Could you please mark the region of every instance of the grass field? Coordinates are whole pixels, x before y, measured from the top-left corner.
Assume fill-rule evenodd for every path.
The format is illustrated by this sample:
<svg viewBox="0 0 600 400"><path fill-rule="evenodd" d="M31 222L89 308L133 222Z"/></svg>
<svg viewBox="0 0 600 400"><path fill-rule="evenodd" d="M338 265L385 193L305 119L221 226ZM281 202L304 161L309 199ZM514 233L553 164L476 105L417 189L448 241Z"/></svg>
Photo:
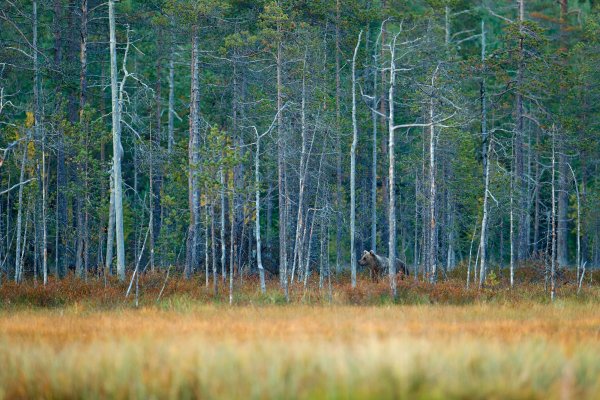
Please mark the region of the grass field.
<svg viewBox="0 0 600 400"><path fill-rule="evenodd" d="M588 288L578 297L566 287L558 291L562 297L553 304L544 301L543 287L527 286L518 295L505 289L466 292L450 282L434 288L406 282L397 305L385 299L385 285L363 285L355 292L342 285L335 288L331 303L316 289L307 294L297 290L290 305L281 305L279 295L258 296L253 282L239 289L233 308L187 282L173 281L160 302L155 301L160 286L147 279L138 309L132 306L131 299L123 300L123 286L90 284L68 292L68 282L44 288L3 286L0 290L0 398L237 398L241 399L286 398L344 399L348 398L473 399L565 399L600 398L600 312L597 288ZM55 291L68 293L58 303L45 304Z"/></svg>

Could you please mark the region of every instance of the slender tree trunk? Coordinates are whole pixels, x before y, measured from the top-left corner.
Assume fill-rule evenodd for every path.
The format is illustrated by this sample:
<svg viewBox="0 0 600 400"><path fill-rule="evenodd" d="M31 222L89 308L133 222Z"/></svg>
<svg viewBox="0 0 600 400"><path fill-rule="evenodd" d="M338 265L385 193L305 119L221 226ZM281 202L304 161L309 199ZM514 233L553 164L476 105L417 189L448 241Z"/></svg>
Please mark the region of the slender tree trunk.
<svg viewBox="0 0 600 400"><path fill-rule="evenodd" d="M163 43L161 37L163 32L159 28L157 48L159 53L156 62L155 102L155 112L156 128L154 133L150 129L150 150L149 154L150 162L150 211L151 217L149 250L150 256L150 268L153 273L155 269L155 246L158 241L162 224L161 217L161 190L163 178L161 158L156 159L154 155L156 151L160 153L162 133L162 87L161 83L162 65L161 50Z"/></svg>
<svg viewBox="0 0 600 400"><path fill-rule="evenodd" d="M18 202L18 206L16 226L16 236L15 267L15 282L19 283L22 279L21 262L21 233L22 225L23 203L23 193L24 185L19 185ZM24 145L21 165L19 182L24 182L25 174L25 168L27 161L28 140Z"/></svg>
<svg viewBox="0 0 600 400"><path fill-rule="evenodd" d="M389 200L389 194L388 190L389 186L389 176L385 172L385 161L388 156L388 141L382 138L381 142L382 168L381 191L383 202L383 214L389 216L389 210L387 209L389 205L388 198ZM385 82L387 82L386 72L386 68L381 68L381 94L379 107L381 128L383 133L388 128L385 116L387 111ZM380 58L382 63L385 63L385 53L386 31L381 28L380 49ZM385 222L385 218L383 218L380 230L382 241L382 243L389 243L389 227ZM386 11L387 0L382 0L382 9Z"/></svg>
<svg viewBox="0 0 600 400"><path fill-rule="evenodd" d="M264 268L262 262L262 248L260 226L260 213L261 209L260 202L260 137L257 133L255 161L255 206L256 210L255 227L256 247L257 267L259 272L260 286L261 291L264 295L266 293L266 289Z"/></svg>
<svg viewBox="0 0 600 400"><path fill-rule="evenodd" d="M106 249L105 266L106 272L109 276L111 273L111 268L113 256L114 246L115 220L115 203L113 175L111 171L110 182L110 195L109 214L109 218L107 230L107 240Z"/></svg>
<svg viewBox="0 0 600 400"><path fill-rule="evenodd" d="M377 114L375 110L377 106L377 92L378 88L377 81L377 64L376 57L378 49L378 41L376 41L373 52L373 63L372 67L373 85L373 101L371 106L372 134L372 173L371 182L371 250L376 253L377 239L377 147L378 125ZM368 42L368 34L367 36L367 44Z"/></svg>
<svg viewBox="0 0 600 400"><path fill-rule="evenodd" d="M578 181L574 170L569 163L568 166L572 175L574 183L576 193L576 197L577 203L576 202L577 210L577 231L576 254L577 281L578 283L580 280L580 273L582 268L581 249L581 201Z"/></svg>
<svg viewBox="0 0 600 400"><path fill-rule="evenodd" d="M516 107L516 135L514 144L515 156L515 170L517 185L515 185L516 194L518 199L518 228L516 250L516 256L519 261L524 260L527 256L529 238L526 234L527 213L526 213L528 200L525 195L527 182L524 175L524 144L525 130L524 121L525 117L523 93L524 88L525 58L524 39L525 35L524 28L525 17L524 19L525 0L517 0L519 5L519 32L520 36L519 40L517 82Z"/></svg>
<svg viewBox="0 0 600 400"><path fill-rule="evenodd" d="M223 285L225 285L227 276L226 259L226 244L225 240L226 227L225 210L226 206L225 191L226 187L224 167L222 165L219 171L219 173L221 187L220 190L220 231L221 263L221 276L223 281Z"/></svg>
<svg viewBox="0 0 600 400"><path fill-rule="evenodd" d="M204 230L205 240L205 286L208 290L209 286L209 277L210 275L209 264L209 213L208 204L206 204L204 208L205 214L205 228Z"/></svg>
<svg viewBox="0 0 600 400"><path fill-rule="evenodd" d="M489 155L492 141L488 138L487 125L487 103L485 81L483 77L480 83L481 107L481 122L482 144L482 157L484 180L484 192L483 213L480 232L481 262L480 267L480 272L479 287L482 288L486 278L487 240L488 208L489 186L489 175L490 171L489 166ZM485 65L486 49L485 26L483 20L481 23L482 64Z"/></svg>
<svg viewBox="0 0 600 400"><path fill-rule="evenodd" d="M230 248L229 289L229 304L232 305L233 303L233 283L235 267L236 251L235 228L235 220L234 199L235 195L233 178L228 179L230 188L229 195L229 210L230 232ZM241 277L241 270L237 272Z"/></svg>
<svg viewBox="0 0 600 400"><path fill-rule="evenodd" d="M169 87L168 112L168 135L167 148L168 154L172 154L174 145L174 120L175 112L174 108L175 96L175 69L174 65L175 51L174 34L172 34L173 38L172 37L171 47L169 55L169 77L168 81Z"/></svg>
<svg viewBox="0 0 600 400"><path fill-rule="evenodd" d="M214 206L211 202L210 210L211 208L211 245L212 263L213 285L213 293L216 298L218 291L218 278L217 274L216 253L216 246L215 223L215 213Z"/></svg>
<svg viewBox="0 0 600 400"><path fill-rule="evenodd" d="M287 259L287 237L286 228L287 224L285 186L286 177L285 176L285 139L283 135L283 116L281 111L277 113L278 149L278 192L279 224L279 265L280 281L287 301L289 301L288 288ZM276 65L277 95L277 109L282 110L283 104L283 94L282 71L283 67L282 52L282 44L280 40L277 45ZM280 34L281 28L278 24L277 30Z"/></svg>
<svg viewBox="0 0 600 400"><path fill-rule="evenodd" d="M511 289L514 285L514 276L516 257L516 243L514 213L514 208L515 182L517 178L514 168L515 163L514 156L514 145L513 143L512 164L510 182L510 283Z"/></svg>
<svg viewBox="0 0 600 400"><path fill-rule="evenodd" d="M194 25L192 29L191 79L190 109L188 155L189 168L188 175L188 198L190 217L187 242L187 251L185 271L185 277L189 279L197 262L197 250L198 232L200 219L199 212L199 190L198 179L199 157L199 80L199 48L198 26Z"/></svg>
<svg viewBox="0 0 600 400"><path fill-rule="evenodd" d="M112 172L113 176L114 201L115 223L117 255L117 273L120 281L125 281L125 252L124 241L123 218L123 200L122 185L121 162L123 151L121 144L121 105L118 99L117 78L116 28L115 23L114 0L108 0L109 11L110 51L111 58L111 86L112 108L113 161L113 168Z"/></svg>
<svg viewBox="0 0 600 400"><path fill-rule="evenodd" d="M356 101L356 60L362 35L362 29L359 34L354 52L352 63L352 110L353 138L351 148L351 175L350 173L351 182L350 195L351 193L350 218L351 262L351 284L354 289L356 286L356 277L357 273L356 260L355 237L356 211L356 152L358 137L357 106ZM393 258L391 262L394 263Z"/></svg>
<svg viewBox="0 0 600 400"><path fill-rule="evenodd" d="M555 126L552 129L552 158L551 162L552 164L551 187L551 199L552 203L551 208L552 215L551 220L552 237L551 268L550 274L551 288L551 300L554 301L556 293L556 284L555 280L557 252L557 230L556 195L555 185L556 165L556 159Z"/></svg>
<svg viewBox="0 0 600 400"><path fill-rule="evenodd" d="M568 181L567 177L568 171L568 164L566 151L565 134L563 127L558 135L558 197L557 224L557 245L556 252L557 262L559 267L566 267L568 264L568 249L567 240L569 231L568 228L568 212L569 204ZM560 39L561 51L568 52L567 31L568 0L559 0L560 8ZM561 111L564 100L562 96L559 100ZM561 86L567 83L562 81Z"/></svg>
<svg viewBox="0 0 600 400"><path fill-rule="evenodd" d="M418 227L419 225L418 221L419 217L419 182L418 173L415 168L415 203L414 226L414 243L413 260L414 278L415 282L418 281L419 265L419 254L418 243L419 231Z"/></svg>
<svg viewBox="0 0 600 400"><path fill-rule="evenodd" d="M436 144L435 129L433 120L434 114L434 100L432 95L429 106L429 128L430 132L429 139L429 167L430 171L429 194L429 249L428 253L429 261L429 268L431 273L430 280L433 284L437 279L437 242L436 211L436 155Z"/></svg>
<svg viewBox="0 0 600 400"><path fill-rule="evenodd" d="M397 294L396 279L396 233L395 192L395 153L394 149L395 139L395 126L394 128L395 114L394 99L396 71L395 58L396 37L390 44L390 67L388 97L388 133L389 167L388 176L389 183L388 216L389 240L388 244L389 256L389 269L390 289L392 298L396 299Z"/></svg>
<svg viewBox="0 0 600 400"><path fill-rule="evenodd" d="M335 53L336 93L335 97L336 107L336 140L335 144L336 154L336 217L336 272L340 273L341 253L342 227L342 200L341 196L342 186L342 171L341 128L341 94L340 71L340 37L341 9L340 0L336 0L336 13L335 36Z"/></svg>
<svg viewBox="0 0 600 400"><path fill-rule="evenodd" d="M541 176L539 156L540 140L539 129L537 129L536 134L536 143L535 160L534 158L535 166L535 177L534 200L535 204L534 207L534 228L533 251L534 254L538 255L540 250L539 246L540 236L540 196Z"/></svg>
<svg viewBox="0 0 600 400"><path fill-rule="evenodd" d="M292 267L290 279L291 284L293 284L296 267L298 264L299 274L301 271L301 253L303 245L302 234L304 227L304 200L305 182L307 158L307 142L306 109L306 84L305 80L306 60L307 54L305 53L302 77L302 89L301 112L301 149L299 171L298 213L297 211L296 231L294 245L294 251L292 263Z"/></svg>
<svg viewBox="0 0 600 400"><path fill-rule="evenodd" d="M48 257L47 240L47 224L46 213L47 209L46 190L45 142L45 133L42 126L41 93L41 77L38 53L39 53L38 44L38 2L33 0L33 38L32 42L33 46L34 94L34 127L36 140L41 141L41 160L38 160L38 181L40 192L41 207L42 239L41 249L42 259L43 282L46 286L48 275L48 270L47 261ZM40 162L41 164L41 176L40 173Z"/></svg>

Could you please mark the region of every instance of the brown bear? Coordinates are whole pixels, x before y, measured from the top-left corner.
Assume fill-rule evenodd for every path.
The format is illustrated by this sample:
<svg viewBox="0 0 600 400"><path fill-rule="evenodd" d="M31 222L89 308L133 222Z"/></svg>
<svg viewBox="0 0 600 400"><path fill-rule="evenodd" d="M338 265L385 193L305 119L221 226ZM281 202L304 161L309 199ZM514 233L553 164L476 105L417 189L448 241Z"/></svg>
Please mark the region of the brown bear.
<svg viewBox="0 0 600 400"><path fill-rule="evenodd" d="M361 258L358 262L358 264L369 269L370 275L372 280L375 281L379 280L379 278L385 274L388 274L389 268L389 259L386 257L378 255L372 251L368 251L364 250ZM409 276L409 271L406 265L401 260L396 259L396 272L405 275Z"/></svg>

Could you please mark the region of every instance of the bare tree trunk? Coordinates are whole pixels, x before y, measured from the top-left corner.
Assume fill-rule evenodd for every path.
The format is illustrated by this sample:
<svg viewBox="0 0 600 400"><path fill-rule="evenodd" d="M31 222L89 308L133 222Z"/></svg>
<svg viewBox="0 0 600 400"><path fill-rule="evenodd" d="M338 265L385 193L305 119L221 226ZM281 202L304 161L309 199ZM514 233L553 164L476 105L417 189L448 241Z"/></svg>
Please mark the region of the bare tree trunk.
<svg viewBox="0 0 600 400"><path fill-rule="evenodd" d="M110 275L113 256L114 239L115 227L115 203L113 175L111 171L110 182L110 195L109 216L109 220L107 230L107 241L106 250L105 265L106 273Z"/></svg>
<svg viewBox="0 0 600 400"><path fill-rule="evenodd" d="M377 114L375 110L377 106L377 75L378 77L376 56L377 52L378 42L375 43L373 55L374 58L372 70L373 78L373 99L371 115L372 123L372 167L371 190L371 250L376 253L377 239L377 147L378 125Z"/></svg>
<svg viewBox="0 0 600 400"><path fill-rule="evenodd" d="M555 184L556 166L555 132L556 128L552 126L552 157L551 164L552 162L551 189L551 199L552 203L551 210L552 214L551 218L552 222L552 236L551 269L550 273L551 287L551 300L554 301L556 293L556 284L555 280L557 251L557 225L556 202Z"/></svg>
<svg viewBox="0 0 600 400"><path fill-rule="evenodd" d="M156 160L154 156L155 152L160 150L162 134L162 105L161 100L162 87L161 83L162 61L161 53L162 43L162 30L159 28L157 48L159 53L156 60L155 107L156 128L154 134L150 129L150 150L149 154L150 162L150 166L149 170L150 176L150 217L151 217L149 250L150 256L150 268L153 273L155 269L155 247L160 235L161 225L161 189L163 177L162 168L160 157Z"/></svg>
<svg viewBox="0 0 600 400"><path fill-rule="evenodd" d="M433 284L437 279L437 244L436 209L436 153L436 144L435 129L433 121L434 113L434 99L432 94L430 99L429 110L430 135L429 136L429 167L430 171L429 194L429 249L428 253L429 261L429 268L431 273L430 280ZM432 91L433 89L433 81L432 83Z"/></svg>
<svg viewBox="0 0 600 400"><path fill-rule="evenodd" d="M278 180L279 236L279 265L280 280L286 300L289 301L288 286L287 263L287 238L286 227L287 223L285 189L285 146L283 134L283 119L282 112L278 112L277 117L278 145ZM277 45L276 67L277 91L277 109L282 111L283 103L282 70L283 66L282 53L282 44L280 40ZM281 27L278 25L277 29L280 34Z"/></svg>
<svg viewBox="0 0 600 400"><path fill-rule="evenodd" d="M225 167L221 166L219 172L220 182L221 186L220 191L220 200L221 204L220 211L220 229L221 265L221 276L223 281L223 285L225 285L227 276L226 259L226 250L225 233L226 229L225 210L226 205L225 194L225 184L226 186L224 168Z"/></svg>
<svg viewBox="0 0 600 400"><path fill-rule="evenodd" d="M168 81L169 87L168 112L168 135L167 148L168 154L172 154L173 149L174 145L174 118L175 112L174 108L175 92L175 78L174 80L175 71L174 64L175 52L174 48L175 46L173 33L171 33L173 37L172 38L171 47L169 55L169 77Z"/></svg>
<svg viewBox="0 0 600 400"><path fill-rule="evenodd" d="M301 149L299 171L298 213L297 214L296 231L294 245L294 250L290 280L291 284L293 284L296 267L298 264L299 272L301 272L301 254L303 243L302 236L302 232L304 228L304 198L307 156L307 151L306 100L306 84L305 80L306 66L306 59L307 55L305 51L302 78L302 89L301 112Z"/></svg>
<svg viewBox="0 0 600 400"><path fill-rule="evenodd" d="M199 211L199 188L197 171L199 167L199 155L198 153L199 145L199 71L198 26L194 25L192 29L191 81L190 110L190 127L188 149L188 160L189 164L188 179L188 198L190 217L187 242L187 250L185 272L185 277L189 279L197 262L197 245L199 224L200 220Z"/></svg>
<svg viewBox="0 0 600 400"><path fill-rule="evenodd" d="M208 204L206 204L204 208L205 212L205 268L205 285L208 290L209 286L209 273L210 275L209 266L209 244L208 240L209 236L209 213Z"/></svg>
<svg viewBox="0 0 600 400"><path fill-rule="evenodd" d="M418 243L419 231L418 227L419 225L418 221L419 215L419 182L418 173L415 168L415 203L414 226L414 243L413 258L414 280L415 282L418 281L419 265L419 254Z"/></svg>
<svg viewBox="0 0 600 400"><path fill-rule="evenodd" d="M42 230L43 234L42 241L42 260L43 282L46 286L48 277L47 262L48 257L47 240L47 226L46 211L47 207L46 194L46 182L45 139L45 132L43 132L41 109L41 78L38 54L38 11L37 6L38 2L33 0L33 58L34 80L34 127L36 140L41 141L41 162L42 166L41 177L39 170L39 159L38 162L38 178L39 188L41 192L41 198Z"/></svg>
<svg viewBox="0 0 600 400"><path fill-rule="evenodd" d="M389 269L390 289L392 298L396 299L397 294L396 279L396 233L395 192L395 152L394 148L395 140L395 129L394 124L395 118L394 111L394 97L396 72L395 57L396 37L390 42L390 67L388 97L388 139L389 161L388 170L389 190L388 217L389 239L388 247L389 253Z"/></svg>
<svg viewBox="0 0 600 400"><path fill-rule="evenodd" d="M578 181L574 171L570 164L567 164L570 170L573 178L576 193L577 205L577 237L576 254L577 276L577 280L579 283L580 273L582 268L581 249L581 202Z"/></svg>
<svg viewBox="0 0 600 400"><path fill-rule="evenodd" d="M232 305L233 303L233 282L235 267L236 251L235 228L235 220L234 199L235 195L233 177L232 179L228 179L230 188L229 197L229 209L230 231L230 257L229 280L229 304ZM241 271L237 271L241 275Z"/></svg>
<svg viewBox="0 0 600 400"><path fill-rule="evenodd" d="M23 204L23 193L24 185L19 185L18 202L18 206L16 226L16 236L15 265L15 282L18 283L22 280L21 246L22 244L21 239ZM25 141L23 149L23 153L21 165L19 182L24 182L25 172L25 166L27 162L28 141ZM22 247L25 247L24 243Z"/></svg>
<svg viewBox="0 0 600 400"><path fill-rule="evenodd" d="M264 268L262 262L262 248L260 228L260 212L261 208L260 203L260 137L257 133L255 161L255 202L256 214L255 225L256 247L257 266L259 273L260 285L261 291L264 295L266 293L266 289Z"/></svg>
<svg viewBox="0 0 600 400"><path fill-rule="evenodd" d="M117 78L116 28L115 23L114 0L108 0L109 10L110 50L111 60L111 86L112 108L113 158L113 168L112 172L113 176L114 202L116 233L117 261L117 271L119 280L125 281L125 253L124 242L123 219L123 200L122 185L121 162L123 151L121 144L121 105L118 99Z"/></svg>
<svg viewBox="0 0 600 400"><path fill-rule="evenodd" d="M216 298L218 291L218 279L217 275L216 254L216 246L215 223L215 213L214 206L211 202L210 210L211 208L211 246L212 262L213 284L213 293Z"/></svg>
<svg viewBox="0 0 600 400"><path fill-rule="evenodd" d="M539 253L540 229L540 191L541 177L539 155L540 140L539 129L537 129L536 136L536 149L534 163L535 161L535 171L534 206L534 228L533 251L534 255Z"/></svg>
<svg viewBox="0 0 600 400"><path fill-rule="evenodd" d="M358 138L357 106L356 101L356 60L362 35L362 29L359 34L354 52L352 63L352 110L353 138L351 148L351 175L350 173L351 182L350 195L351 193L350 218L351 263L351 281L352 289L356 287L357 270L356 263L355 235L356 213L356 150ZM392 259L391 259L394 264L393 257Z"/></svg>
<svg viewBox="0 0 600 400"><path fill-rule="evenodd" d="M567 178L568 170L564 129L562 129L558 135L558 191L557 232L557 241L556 256L559 267L564 267L568 265L568 249L567 240L569 231L568 228L568 213L569 203L568 182ZM561 50L566 52L568 47L567 38L567 30L568 0L559 0L560 8L560 40ZM559 103L564 102L561 96ZM562 110L562 103L560 107Z"/></svg>
<svg viewBox="0 0 600 400"><path fill-rule="evenodd" d="M481 122L482 144L482 158L484 178L484 192L483 213L481 225L480 236L481 260L480 269L479 288L482 288L486 278L487 229L488 219L489 176L490 170L489 155L492 141L489 139L487 129L487 103L485 83L485 78L482 78L480 84L481 106ZM486 49L485 27L483 19L481 23L482 64L485 65Z"/></svg>
<svg viewBox="0 0 600 400"><path fill-rule="evenodd" d="M342 229L342 200L341 198L342 184L341 127L341 94L340 71L340 37L341 9L340 0L336 0L336 13L335 36L335 56L336 90L335 100L336 102L336 140L335 144L336 156L336 240L336 272L340 273L341 251Z"/></svg>
<svg viewBox="0 0 600 400"><path fill-rule="evenodd" d="M529 237L525 233L530 231L526 229L527 215L526 213L528 200L525 195L525 189L526 181L524 175L524 143L525 129L524 122L525 116L523 95L521 91L524 85L525 54L524 43L524 21L525 0L517 0L519 5L519 34L520 32L518 59L517 84L518 89L516 96L516 133L514 145L515 155L515 177L517 184L515 188L518 199L518 226L516 255L518 260L523 260L527 257Z"/></svg>
<svg viewBox="0 0 600 400"><path fill-rule="evenodd" d="M511 289L514 285L514 279L515 263L516 253L515 249L516 245L515 229L514 212L514 200L515 182L517 178L514 169L515 162L514 159L514 143L513 146L513 151L512 164L510 182L510 283Z"/></svg>

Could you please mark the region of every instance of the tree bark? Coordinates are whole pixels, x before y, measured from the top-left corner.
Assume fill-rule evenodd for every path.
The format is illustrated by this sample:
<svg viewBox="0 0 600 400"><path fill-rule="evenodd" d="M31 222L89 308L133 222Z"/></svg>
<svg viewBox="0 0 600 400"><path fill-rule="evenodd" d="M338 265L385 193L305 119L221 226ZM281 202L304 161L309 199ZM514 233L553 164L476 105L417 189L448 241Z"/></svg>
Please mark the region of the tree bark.
<svg viewBox="0 0 600 400"><path fill-rule="evenodd" d="M172 154L173 149L175 140L174 139L174 120L175 112L174 108L175 92L175 80L174 76L175 74L174 61L175 53L174 49L175 45L174 40L174 35L172 34L173 38L169 55L169 78L168 82L169 86L168 113L168 135L167 148L168 154Z"/></svg>
<svg viewBox="0 0 600 400"><path fill-rule="evenodd" d="M193 25L192 30L191 78L190 111L188 153L188 200L190 216L189 226L188 230L186 264L184 274L188 280L197 262L197 241L199 236L198 232L200 220L199 211L199 206L200 196L197 171L199 167L199 89L199 46L198 25Z"/></svg>
<svg viewBox="0 0 600 400"><path fill-rule="evenodd" d="M481 289L486 279L487 239L488 211L489 183L489 175L490 171L489 164L489 152L492 141L488 138L487 123L487 103L485 81L485 77L483 77L480 83L481 109L481 124L482 146L482 155L484 186L484 193L483 212L480 233L480 238L481 258L479 286ZM486 41L485 32L485 24L483 20L481 23L481 40L482 48L481 59L485 74Z"/></svg>
<svg viewBox="0 0 600 400"><path fill-rule="evenodd" d="M560 267L564 267L568 265L568 247L567 243L568 233L568 213L569 203L568 180L568 164L566 152L565 133L563 127L558 135L558 197L557 224L557 262ZM568 0L559 0L560 8L560 41L562 53L567 51L567 30ZM560 108L562 109L563 98L558 99L561 104ZM561 85L565 85L564 81Z"/></svg>
<svg viewBox="0 0 600 400"><path fill-rule="evenodd" d="M121 144L121 105L118 99L117 78L117 72L116 31L115 23L114 0L109 0L109 24L110 46L111 70L111 87L112 109L113 159L113 179L115 222L117 257L117 273L120 281L125 281L125 252L124 241L123 218L123 200L122 183L121 162L123 151Z"/></svg>
<svg viewBox="0 0 600 400"><path fill-rule="evenodd" d="M278 195L279 229L279 264L280 282L282 286L286 300L289 300L288 289L287 262L287 237L286 228L287 224L285 188L285 148L283 126L283 116L281 111L277 115L277 127L278 137L277 141L278 153ZM283 104L282 70L283 66L282 53L282 44L280 39L277 44L276 65L277 99L277 109L282 110ZM277 29L281 35L281 27L279 23Z"/></svg>
<svg viewBox="0 0 600 400"><path fill-rule="evenodd" d="M530 231L526 229L527 217L526 213L528 200L525 195L527 182L524 175L524 142L525 132L524 119L525 117L523 93L524 87L525 52L524 45L525 0L517 0L519 7L519 37L518 60L517 83L516 106L516 132L514 145L515 151L515 171L517 184L515 188L518 201L518 228L516 250L516 256L519 261L524 260L528 254L529 237L525 234Z"/></svg>
<svg viewBox="0 0 600 400"><path fill-rule="evenodd" d="M23 204L23 195L24 185L19 185L18 202L18 206L16 226L16 235L15 264L15 282L18 283L22 280L21 246L22 244L21 239ZM20 172L19 182L24 182L25 174L25 167L27 162L28 140L24 142L23 153Z"/></svg>
<svg viewBox="0 0 600 400"><path fill-rule="evenodd" d="M390 42L390 66L388 96L388 145L389 155L388 176L389 184L388 217L389 239L388 245L389 257L389 269L390 289L392 298L396 299L397 294L396 279L396 227L395 192L395 153L394 149L395 139L395 129L394 124L395 119L394 96L395 90L396 70L395 57L396 37Z"/></svg>
<svg viewBox="0 0 600 400"><path fill-rule="evenodd" d="M257 267L259 272L260 286L261 292L265 295L266 289L264 268L262 262L262 248L260 226L260 154L260 137L257 133L255 161L255 202L256 214L255 225L256 247Z"/></svg>
<svg viewBox="0 0 600 400"><path fill-rule="evenodd" d="M341 252L342 228L342 197L341 199L342 183L341 128L341 94L340 71L340 37L341 9L340 0L336 0L335 46L335 66L336 92L335 96L336 108L336 136L335 140L336 158L336 234L336 272L340 272Z"/></svg>
<svg viewBox="0 0 600 400"><path fill-rule="evenodd" d="M357 275L355 242L356 206L356 152L358 137L357 106L356 101L356 61L362 35L362 30L361 30L358 37L352 61L352 112L353 134L351 149L351 171L350 176L351 180L350 191L351 196L350 215L351 266L351 282L352 288L356 288L356 279Z"/></svg>

